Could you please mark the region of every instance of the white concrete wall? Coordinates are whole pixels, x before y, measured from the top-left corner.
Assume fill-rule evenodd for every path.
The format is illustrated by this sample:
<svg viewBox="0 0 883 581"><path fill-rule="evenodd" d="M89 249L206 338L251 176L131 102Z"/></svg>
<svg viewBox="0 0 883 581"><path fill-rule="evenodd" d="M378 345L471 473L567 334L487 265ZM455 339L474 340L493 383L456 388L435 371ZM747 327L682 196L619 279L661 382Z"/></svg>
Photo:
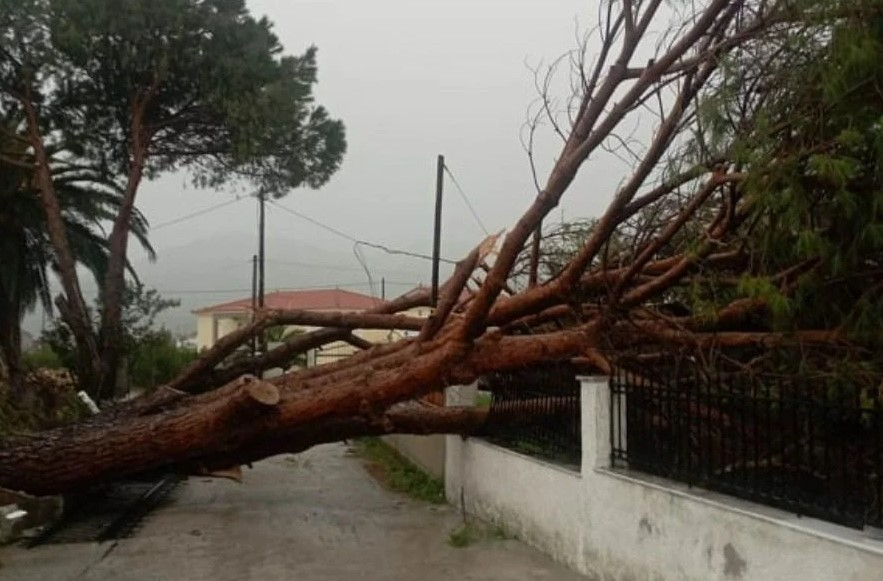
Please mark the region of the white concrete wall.
<svg viewBox="0 0 883 581"><path fill-rule="evenodd" d="M660 580L855 581L883 580L883 543L854 530L743 501L643 475L609 470L609 390L605 380L584 379L582 392L583 458L580 474L478 440L448 435L446 450L446 491L449 501L457 506L464 502L466 511L502 525L520 538L593 578L614 581Z"/></svg>
<svg viewBox="0 0 883 581"><path fill-rule="evenodd" d="M446 436L438 434L425 436L419 435L393 434L382 437L383 440L416 465L429 474L441 480L444 476L445 462L445 448Z"/></svg>
<svg viewBox="0 0 883 581"><path fill-rule="evenodd" d="M581 494L579 475L570 473L563 469L537 461L477 439L464 439L459 436L447 436L445 483L447 501L459 508L464 504L466 512L504 526L506 531L576 569L581 570L576 558L580 551L583 522L578 510Z"/></svg>

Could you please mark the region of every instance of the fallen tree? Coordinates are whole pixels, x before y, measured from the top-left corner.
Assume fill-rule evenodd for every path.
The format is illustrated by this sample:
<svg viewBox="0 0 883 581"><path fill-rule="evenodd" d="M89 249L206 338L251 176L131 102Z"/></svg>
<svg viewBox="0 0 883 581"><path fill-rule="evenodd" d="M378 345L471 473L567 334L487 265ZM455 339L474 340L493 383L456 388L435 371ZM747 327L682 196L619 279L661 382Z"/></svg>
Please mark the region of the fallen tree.
<svg viewBox="0 0 883 581"><path fill-rule="evenodd" d="M462 260L441 290L439 304L425 322L398 314L406 308L429 304L429 293L414 293L360 314L327 315L299 312L260 312L252 324L223 338L177 378L151 395L108 409L87 422L6 443L0 450L0 486L36 493L61 492L101 480L164 466L186 470L216 469L367 433L476 433L485 427L484 411L402 404L435 390L472 382L483 374L574 358L608 371L614 364L617 346L648 342L703 348L782 346L864 349L868 343L840 321L822 316L797 318L782 326L776 318L807 280L824 285L880 284L881 273L873 259L876 247L864 253L846 282L818 245L773 256L758 243L758 230L776 228L795 239L809 229L823 238L841 216L826 202L840 195L823 172L800 165L831 144L830 136L811 123L796 128L792 108L770 108L769 94L792 105L813 97L812 84L771 83L790 70L806 75L826 72L817 65L832 57L826 40L843 28L869 34L864 24L880 18L879 3L806 3L717 0L681 7L686 13L666 13L660 0L602 2L597 30L601 42L593 64L586 64L587 44L572 55L578 99L561 107L544 91L539 114L560 136L564 145L535 200L506 235L487 238ZM531 241L589 159L605 149L631 159L631 168L607 208L555 270L540 276L535 255L544 245ZM351 337L354 328L420 329L416 337L371 347L343 360L260 382L247 374L281 365L307 350ZM801 231L803 213L785 227L785 215L768 198L785 191L782 167L813 185L813 194L827 214ZM304 322L327 327L294 337L252 360L224 365L231 353L271 326ZM623 133L637 118L648 133L641 150ZM834 99L825 114L853 107L845 99ZM530 273L523 285L517 267L527 255ZM873 177L856 195L862 196L880 185ZM797 48L777 42L786 37L805 41ZM862 178L843 178L857 189ZM716 102L713 119L707 116L710 101Z"/></svg>

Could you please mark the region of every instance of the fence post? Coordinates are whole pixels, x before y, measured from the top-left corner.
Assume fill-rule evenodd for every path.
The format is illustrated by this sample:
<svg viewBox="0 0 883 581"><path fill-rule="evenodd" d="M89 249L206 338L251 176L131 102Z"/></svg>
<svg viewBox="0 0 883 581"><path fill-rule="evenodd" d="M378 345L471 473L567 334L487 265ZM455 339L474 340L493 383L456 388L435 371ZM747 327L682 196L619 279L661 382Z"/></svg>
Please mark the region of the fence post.
<svg viewBox="0 0 883 581"><path fill-rule="evenodd" d="M578 376L581 386L580 395L581 409L582 443L582 473L601 467L608 467L610 463L612 446L611 441L611 408L610 377L601 375Z"/></svg>
<svg viewBox="0 0 883 581"><path fill-rule="evenodd" d="M467 385L461 385L451 386L445 389L445 406L450 407L466 406L470 407L476 404L478 388L477 390L477 381Z"/></svg>

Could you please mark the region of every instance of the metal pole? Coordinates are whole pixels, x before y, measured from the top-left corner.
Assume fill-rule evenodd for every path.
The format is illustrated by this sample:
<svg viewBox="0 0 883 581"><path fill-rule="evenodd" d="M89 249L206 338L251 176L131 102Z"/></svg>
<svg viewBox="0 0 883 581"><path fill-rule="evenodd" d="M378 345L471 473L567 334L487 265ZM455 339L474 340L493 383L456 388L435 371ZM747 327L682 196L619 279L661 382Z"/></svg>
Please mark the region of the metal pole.
<svg viewBox="0 0 883 581"><path fill-rule="evenodd" d="M442 203L443 183L444 159L444 155L438 155L437 164L436 196L435 203L434 230L432 264L432 277L431 298L432 306L436 307L438 302L439 280L439 269L441 238L441 225Z"/></svg>

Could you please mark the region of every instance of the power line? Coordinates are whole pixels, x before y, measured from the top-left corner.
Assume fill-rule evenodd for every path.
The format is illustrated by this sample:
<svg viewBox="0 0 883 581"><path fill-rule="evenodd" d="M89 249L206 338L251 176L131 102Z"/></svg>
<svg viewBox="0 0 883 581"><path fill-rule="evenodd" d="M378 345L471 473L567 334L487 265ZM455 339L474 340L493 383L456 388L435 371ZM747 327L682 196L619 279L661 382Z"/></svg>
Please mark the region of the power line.
<svg viewBox="0 0 883 581"><path fill-rule="evenodd" d="M370 293L375 299L377 294L376 292L373 278L366 259L360 249L358 243L353 244L353 252L356 259L362 267L367 278Z"/></svg>
<svg viewBox="0 0 883 581"><path fill-rule="evenodd" d="M325 290L337 288L349 288L363 286L367 286L363 280L356 282L334 283L327 284L296 287L283 287L273 289L267 292L287 292L294 291ZM158 292L166 294L206 294L239 293L251 292L250 288L247 289L156 289ZM393 281L387 280L385 284L396 286L417 286L417 283L409 281Z"/></svg>
<svg viewBox="0 0 883 581"><path fill-rule="evenodd" d="M380 250L388 254L405 256L427 260L432 260L431 256L419 253L412 252L394 248L381 244L359 239L340 230L321 222L302 213L285 206L271 198L270 203L286 212L296 216L340 237L359 246L364 246ZM441 261L450 264L456 264L456 261L442 258Z"/></svg>
<svg viewBox="0 0 883 581"><path fill-rule="evenodd" d="M486 227L482 220L481 220L472 204L448 166L445 163L444 169L454 184L457 191L477 223L484 232L486 236L490 235L489 231Z"/></svg>
<svg viewBox="0 0 883 581"><path fill-rule="evenodd" d="M392 255L400 255L427 260L432 260L431 256L423 254L411 252L393 248L380 244L373 243L365 241L357 241L356 244L359 245L377 249ZM456 265L456 261L444 258L440 258L439 261L449 264Z"/></svg>
<svg viewBox="0 0 883 581"><path fill-rule="evenodd" d="M244 199L243 197L239 196L234 199L223 202L191 213L172 220L161 223L151 227L150 230L154 231L158 229L180 223L188 220L208 213L221 208L231 205Z"/></svg>
<svg viewBox="0 0 883 581"><path fill-rule="evenodd" d="M325 224L306 215L281 204L277 201L271 199L270 202L275 206L293 215L311 223L323 229L347 240L354 243L359 242L356 238L333 227Z"/></svg>
<svg viewBox="0 0 883 581"><path fill-rule="evenodd" d="M363 272L363 268L324 264L294 261L276 260L267 258L269 259L265 260L269 263L294 266L309 268L321 268L331 270L357 272ZM404 270L391 270L380 268L382 269L375 269L381 272L404 274L413 274L412 272Z"/></svg>

